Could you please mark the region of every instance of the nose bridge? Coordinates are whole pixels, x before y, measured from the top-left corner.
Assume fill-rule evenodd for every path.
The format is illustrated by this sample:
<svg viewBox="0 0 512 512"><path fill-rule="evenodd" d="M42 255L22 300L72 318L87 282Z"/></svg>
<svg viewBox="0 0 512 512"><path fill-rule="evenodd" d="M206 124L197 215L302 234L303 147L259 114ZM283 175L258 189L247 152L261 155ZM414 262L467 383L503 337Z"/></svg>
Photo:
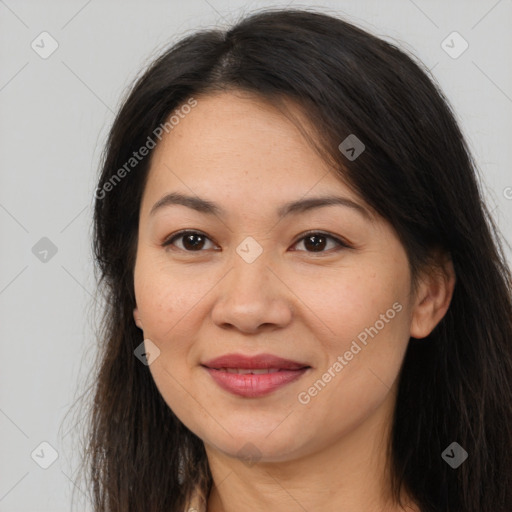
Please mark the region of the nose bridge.
<svg viewBox="0 0 512 512"><path fill-rule="evenodd" d="M269 277L270 251L267 246L266 249L252 237L247 237L244 241L239 244L235 251L236 253L233 257L233 267L231 279L233 280L233 284L240 288L237 293L243 292L244 287L252 297L265 291L269 292Z"/></svg>
<svg viewBox="0 0 512 512"><path fill-rule="evenodd" d="M212 314L214 321L219 325L231 324L241 330L249 332L257 329L261 324L273 324L281 326L290 320L291 314L287 299L286 288L271 269L271 251L265 248L252 237L247 237L236 248L232 258L232 268L220 284L219 293Z"/></svg>
<svg viewBox="0 0 512 512"><path fill-rule="evenodd" d="M262 302L266 302L270 299L271 291L274 287L270 282L271 272L269 268L271 254L267 243L265 250L262 244L251 236L247 236L235 249L235 253L232 259L233 264L232 275L230 277L229 294L242 308L244 303L247 307L253 307L257 303L262 307Z"/></svg>

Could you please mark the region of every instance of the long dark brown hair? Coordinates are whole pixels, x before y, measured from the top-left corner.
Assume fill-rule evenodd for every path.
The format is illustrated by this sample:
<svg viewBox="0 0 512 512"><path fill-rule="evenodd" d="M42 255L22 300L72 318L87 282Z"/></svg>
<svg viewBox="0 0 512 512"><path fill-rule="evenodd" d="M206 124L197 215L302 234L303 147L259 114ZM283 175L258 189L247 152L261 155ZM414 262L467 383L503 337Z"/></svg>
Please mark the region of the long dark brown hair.
<svg viewBox="0 0 512 512"><path fill-rule="evenodd" d="M456 274L454 294L447 314L425 340L410 339L400 375L389 449L393 497L397 504L404 488L424 512L508 512L512 511L512 279L498 230L484 202L477 168L449 104L426 67L412 55L339 18L308 9L269 9L248 15L226 31L204 29L182 39L158 57L136 81L119 110L108 137L96 191L93 245L103 314L98 332L98 353L90 388L95 391L89 406L84 406L86 433L82 465L95 512L183 512L192 489L197 485L207 497L213 484L203 442L183 425L159 394L148 368L133 353L143 338L131 315L135 305L133 274L141 199L150 163L150 155L113 181L118 172L180 105L211 91L246 90L282 107L284 99L292 101L309 119L322 155L338 169L338 176L394 227L408 255L413 280L429 266L432 249L440 248L451 256ZM442 458L442 453L454 440L466 450L469 458L455 470ZM355 160L348 159L337 146L352 133L365 144L365 151Z"/></svg>

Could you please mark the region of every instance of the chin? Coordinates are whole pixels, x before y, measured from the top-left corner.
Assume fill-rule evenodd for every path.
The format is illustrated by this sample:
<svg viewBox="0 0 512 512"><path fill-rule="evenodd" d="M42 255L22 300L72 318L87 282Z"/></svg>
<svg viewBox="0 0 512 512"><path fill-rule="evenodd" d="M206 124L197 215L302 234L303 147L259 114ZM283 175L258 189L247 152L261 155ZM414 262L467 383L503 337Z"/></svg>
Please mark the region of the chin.
<svg viewBox="0 0 512 512"><path fill-rule="evenodd" d="M226 456L240 459L248 465L252 465L258 462L281 462L297 458L303 444L296 434L292 434L289 428L285 429L280 436L270 428L260 431L256 431L252 428L246 431L241 431L238 429L233 437L223 431L221 438L212 438L210 430L208 435L201 437L208 449L213 449L224 453Z"/></svg>

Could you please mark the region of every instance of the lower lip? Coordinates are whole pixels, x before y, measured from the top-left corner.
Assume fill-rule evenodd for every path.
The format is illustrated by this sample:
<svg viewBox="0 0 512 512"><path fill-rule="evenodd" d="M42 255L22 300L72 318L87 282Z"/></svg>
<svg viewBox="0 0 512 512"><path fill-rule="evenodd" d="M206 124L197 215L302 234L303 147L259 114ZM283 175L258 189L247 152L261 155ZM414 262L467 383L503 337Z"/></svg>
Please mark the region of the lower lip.
<svg viewBox="0 0 512 512"><path fill-rule="evenodd" d="M310 368L305 368L297 370L281 370L277 372L264 374L241 374L231 373L206 367L204 367L220 387L236 395L251 398L264 396L300 378Z"/></svg>

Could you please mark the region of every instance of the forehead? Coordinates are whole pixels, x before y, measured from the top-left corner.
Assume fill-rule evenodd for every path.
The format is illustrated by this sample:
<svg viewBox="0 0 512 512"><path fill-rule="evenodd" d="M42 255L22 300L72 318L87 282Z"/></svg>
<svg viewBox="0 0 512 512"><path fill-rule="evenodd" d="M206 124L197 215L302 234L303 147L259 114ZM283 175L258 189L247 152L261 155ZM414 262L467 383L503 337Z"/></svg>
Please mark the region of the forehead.
<svg viewBox="0 0 512 512"><path fill-rule="evenodd" d="M290 102L286 104L296 118L295 122L271 104L254 95L236 91L218 93L196 97L197 105L186 114L180 116L179 121L162 139L154 150L147 185L147 193L152 195L173 187L197 189L220 192L224 194L242 194L246 197L254 197L260 193L270 198L272 191L290 194L291 197L302 196L310 190L319 191L319 187L349 194L349 189L315 150L296 124L304 117ZM304 120L304 129L311 131Z"/></svg>
<svg viewBox="0 0 512 512"><path fill-rule="evenodd" d="M222 161L227 171L233 166L244 168L261 161L274 167L307 167L309 163L314 163L314 168L325 167L304 138L296 125L274 106L253 95L226 92L199 97L196 105L188 114L184 115L169 133L164 135L162 142L156 149L156 153L172 154L174 159L193 161L207 159L211 166Z"/></svg>

